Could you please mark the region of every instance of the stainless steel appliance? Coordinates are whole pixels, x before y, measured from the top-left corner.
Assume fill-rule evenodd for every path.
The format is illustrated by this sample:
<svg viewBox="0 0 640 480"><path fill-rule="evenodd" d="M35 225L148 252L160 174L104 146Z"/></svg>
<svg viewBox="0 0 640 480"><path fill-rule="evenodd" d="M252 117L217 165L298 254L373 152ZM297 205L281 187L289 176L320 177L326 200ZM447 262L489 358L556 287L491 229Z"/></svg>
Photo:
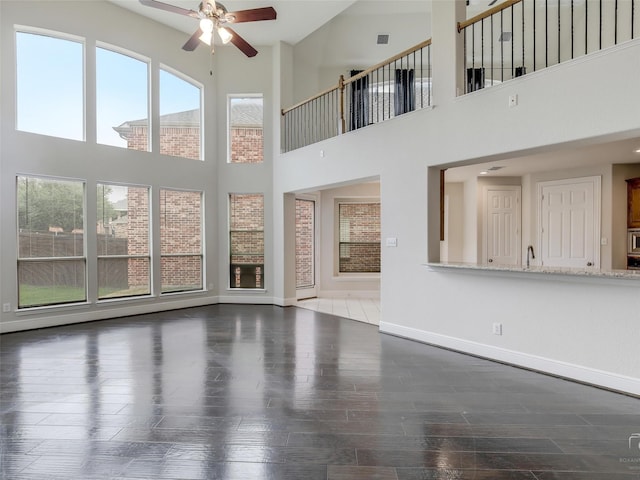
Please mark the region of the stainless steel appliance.
<svg viewBox="0 0 640 480"><path fill-rule="evenodd" d="M628 229L628 248L627 255L640 255L640 229Z"/></svg>

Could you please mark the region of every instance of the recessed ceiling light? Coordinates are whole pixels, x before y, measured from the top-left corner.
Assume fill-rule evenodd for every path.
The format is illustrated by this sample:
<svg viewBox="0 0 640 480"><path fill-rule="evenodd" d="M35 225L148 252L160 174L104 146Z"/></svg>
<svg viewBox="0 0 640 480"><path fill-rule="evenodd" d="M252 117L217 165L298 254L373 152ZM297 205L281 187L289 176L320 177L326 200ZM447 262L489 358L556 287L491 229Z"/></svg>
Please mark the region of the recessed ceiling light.
<svg viewBox="0 0 640 480"><path fill-rule="evenodd" d="M486 175L489 173L486 171L482 171L481 170L480 175Z"/></svg>
<svg viewBox="0 0 640 480"><path fill-rule="evenodd" d="M635 150L634 153L640 153L640 148L639 148Z"/></svg>

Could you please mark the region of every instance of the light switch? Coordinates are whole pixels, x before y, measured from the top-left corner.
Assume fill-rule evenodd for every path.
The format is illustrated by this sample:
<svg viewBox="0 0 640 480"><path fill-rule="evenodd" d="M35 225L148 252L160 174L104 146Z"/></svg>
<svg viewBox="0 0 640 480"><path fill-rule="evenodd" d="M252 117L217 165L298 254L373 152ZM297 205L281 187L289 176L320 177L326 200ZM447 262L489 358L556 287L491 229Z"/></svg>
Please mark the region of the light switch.
<svg viewBox="0 0 640 480"><path fill-rule="evenodd" d="M386 239L386 246L389 247L397 247L397 238L395 237L389 237L387 238Z"/></svg>

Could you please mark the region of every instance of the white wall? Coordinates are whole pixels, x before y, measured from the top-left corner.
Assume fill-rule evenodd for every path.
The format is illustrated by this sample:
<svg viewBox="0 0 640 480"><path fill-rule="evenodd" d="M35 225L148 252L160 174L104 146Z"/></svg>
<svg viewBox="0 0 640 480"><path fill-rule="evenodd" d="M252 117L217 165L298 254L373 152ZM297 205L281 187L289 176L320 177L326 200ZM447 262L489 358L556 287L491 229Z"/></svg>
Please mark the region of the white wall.
<svg viewBox="0 0 640 480"><path fill-rule="evenodd" d="M383 237L398 237L398 248L384 248L381 285L382 331L458 349L626 391L640 393L640 357L634 354L640 339L640 282L632 281L526 274L463 273L423 266L432 242L439 246L438 202L427 205L427 198L436 198L428 187L438 184L426 175L429 167L505 158L566 146L640 136L640 97L637 93L637 79L640 75L640 41L635 41L577 60L538 71L511 82L456 98L453 89L434 89L434 108L410 113L382 124L374 125L281 156L276 162L274 174L280 179L278 188L285 192L369 177L380 176ZM503 322L503 336L491 335L491 323ZM507 99L517 93L520 105L509 109ZM449 78L454 66L439 64ZM434 72L434 86L440 81L438 68ZM447 2L437 2L439 10L447 8ZM325 158L318 160L318 150L325 150ZM531 194L523 183L523 195ZM433 46L439 45L435 30ZM434 8L434 24L439 21ZM411 210L412 215L398 214Z"/></svg>

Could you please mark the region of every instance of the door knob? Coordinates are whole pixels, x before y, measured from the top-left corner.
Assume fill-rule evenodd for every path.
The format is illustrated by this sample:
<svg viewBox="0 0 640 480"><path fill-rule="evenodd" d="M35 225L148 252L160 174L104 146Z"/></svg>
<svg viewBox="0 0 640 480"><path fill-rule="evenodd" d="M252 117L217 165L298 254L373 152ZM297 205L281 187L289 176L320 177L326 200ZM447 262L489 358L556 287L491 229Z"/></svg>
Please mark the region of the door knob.
<svg viewBox="0 0 640 480"><path fill-rule="evenodd" d="M493 262L493 259L488 259L488 262L491 263Z"/></svg>
<svg viewBox="0 0 640 480"><path fill-rule="evenodd" d="M589 267L593 266L593 263L591 262L587 262L587 266Z"/></svg>

